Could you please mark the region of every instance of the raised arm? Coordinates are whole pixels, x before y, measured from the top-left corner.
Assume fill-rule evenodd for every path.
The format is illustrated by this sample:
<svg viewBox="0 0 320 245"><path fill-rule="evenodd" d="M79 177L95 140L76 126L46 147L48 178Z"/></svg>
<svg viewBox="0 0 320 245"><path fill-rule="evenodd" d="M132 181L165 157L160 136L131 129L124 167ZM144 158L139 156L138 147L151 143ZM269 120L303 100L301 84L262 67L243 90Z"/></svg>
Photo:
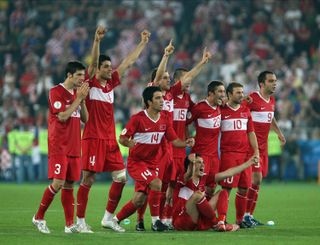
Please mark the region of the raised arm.
<svg viewBox="0 0 320 245"><path fill-rule="evenodd" d="M204 66L204 65L208 63L209 59L211 59L212 55L209 51L208 52L206 47L205 46L203 53L201 61L194 67L181 78L182 89L184 89L189 86L190 86L192 79L198 75Z"/></svg>
<svg viewBox="0 0 320 245"><path fill-rule="evenodd" d="M160 82L164 73L166 72L168 59L171 54L172 54L174 50L174 46L172 44L172 40L170 40L170 42L166 48L165 48L163 57L162 58L158 67L154 81L152 81L154 84L154 86L159 86L160 84Z"/></svg>
<svg viewBox="0 0 320 245"><path fill-rule="evenodd" d="M100 42L104 36L106 31L106 29L101 26L98 26L95 33L95 37L93 43L91 54L91 62L88 68L88 73L90 78L92 78L94 76L95 72L98 67L98 63L100 52Z"/></svg>
<svg viewBox="0 0 320 245"><path fill-rule="evenodd" d="M282 132L277 123L276 119L274 118L273 117L271 124L271 128L276 132L281 143L281 146L285 145L286 141L285 137Z"/></svg>
<svg viewBox="0 0 320 245"><path fill-rule="evenodd" d="M121 63L118 67L117 70L120 76L122 76L126 69L132 65L138 58L141 53L145 47L149 40L150 35L151 35L149 31L145 30L142 32L141 33L141 40L140 42L136 47Z"/></svg>
<svg viewBox="0 0 320 245"><path fill-rule="evenodd" d="M248 161L238 166L231 168L228 169L222 172L217 173L215 176L215 182L218 182L223 180L229 177L231 177L241 172L247 168L254 164L258 164L259 163L259 159L255 157L251 157Z"/></svg>

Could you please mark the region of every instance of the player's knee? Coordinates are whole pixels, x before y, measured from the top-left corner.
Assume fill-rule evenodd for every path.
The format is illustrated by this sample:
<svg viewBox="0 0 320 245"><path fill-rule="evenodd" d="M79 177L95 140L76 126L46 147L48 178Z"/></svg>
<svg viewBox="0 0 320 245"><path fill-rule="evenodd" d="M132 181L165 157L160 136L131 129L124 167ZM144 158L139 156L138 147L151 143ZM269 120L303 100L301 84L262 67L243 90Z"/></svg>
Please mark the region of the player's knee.
<svg viewBox="0 0 320 245"><path fill-rule="evenodd" d="M146 196L145 193L139 192L137 192L134 197L132 201L135 207L139 208L143 206L146 200Z"/></svg>
<svg viewBox="0 0 320 245"><path fill-rule="evenodd" d="M112 172L112 178L114 182L126 183L127 179L126 176L126 172L124 168L123 170L117 171Z"/></svg>
<svg viewBox="0 0 320 245"><path fill-rule="evenodd" d="M83 172L83 174L82 183L88 186L92 186L95 181L95 178L96 174L91 172Z"/></svg>
<svg viewBox="0 0 320 245"><path fill-rule="evenodd" d="M62 180L54 179L52 183L53 188L57 191L58 191L64 186L65 182L66 181Z"/></svg>
<svg viewBox="0 0 320 245"><path fill-rule="evenodd" d="M257 185L261 185L262 179L258 178L253 178L252 183L252 184Z"/></svg>
<svg viewBox="0 0 320 245"><path fill-rule="evenodd" d="M66 180L63 185L63 189L64 188L72 189L73 187L74 181L70 181Z"/></svg>
<svg viewBox="0 0 320 245"><path fill-rule="evenodd" d="M152 190L157 191L161 191L162 183L160 179L159 178L155 178L157 179L152 180L149 185L149 188Z"/></svg>
<svg viewBox="0 0 320 245"><path fill-rule="evenodd" d="M246 196L248 189L246 188L238 188L238 193L242 195L242 196Z"/></svg>

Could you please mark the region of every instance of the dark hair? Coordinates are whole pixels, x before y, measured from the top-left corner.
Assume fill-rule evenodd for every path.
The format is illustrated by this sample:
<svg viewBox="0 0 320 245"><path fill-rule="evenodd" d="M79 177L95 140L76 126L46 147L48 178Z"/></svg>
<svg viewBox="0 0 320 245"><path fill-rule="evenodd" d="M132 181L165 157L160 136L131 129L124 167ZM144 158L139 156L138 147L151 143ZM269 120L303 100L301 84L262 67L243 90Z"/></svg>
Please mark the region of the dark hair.
<svg viewBox="0 0 320 245"><path fill-rule="evenodd" d="M181 79L182 75L184 72L188 72L189 71L185 68L177 68L174 72L173 78L175 82L176 81L177 81Z"/></svg>
<svg viewBox="0 0 320 245"><path fill-rule="evenodd" d="M99 55L98 66L99 70L101 66L104 61L110 61L111 63L111 58L109 56L103 54Z"/></svg>
<svg viewBox="0 0 320 245"><path fill-rule="evenodd" d="M160 87L156 86L149 86L151 87L146 87L143 92L142 97L143 95L143 99L146 107L147 108L149 107L148 102L148 101L152 101L153 96L155 92L161 92L161 91Z"/></svg>
<svg viewBox="0 0 320 245"><path fill-rule="evenodd" d="M266 78L268 74L274 75L274 72L268 71L267 70L262 72L258 75L258 85L260 88L260 83L265 83Z"/></svg>
<svg viewBox="0 0 320 245"><path fill-rule="evenodd" d="M68 73L73 74L80 70L85 70L85 67L81 62L77 61L70 61L69 63L68 61L65 71L65 75L67 78L68 74Z"/></svg>
<svg viewBox="0 0 320 245"><path fill-rule="evenodd" d="M243 88L243 85L239 83L233 82L228 85L226 91L228 96L228 93L231 93L232 94L234 88L238 88L239 87Z"/></svg>
<svg viewBox="0 0 320 245"><path fill-rule="evenodd" d="M215 91L217 87L222 85L223 86L224 86L223 82L219 81L214 81L210 82L210 83L207 88L207 92L209 96L209 92L215 92Z"/></svg>
<svg viewBox="0 0 320 245"><path fill-rule="evenodd" d="M189 156L187 156L184 161L184 168L185 172L186 172L191 161L190 160L188 157ZM197 153L195 153L195 157L198 158L196 157L201 157L201 155Z"/></svg>

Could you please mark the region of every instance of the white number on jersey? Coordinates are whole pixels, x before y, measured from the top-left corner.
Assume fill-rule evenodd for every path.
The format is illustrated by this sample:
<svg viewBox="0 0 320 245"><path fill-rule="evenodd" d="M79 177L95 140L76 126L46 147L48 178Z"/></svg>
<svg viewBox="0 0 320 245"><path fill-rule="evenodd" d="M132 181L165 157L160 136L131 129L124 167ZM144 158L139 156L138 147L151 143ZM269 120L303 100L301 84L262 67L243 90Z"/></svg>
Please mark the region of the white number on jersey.
<svg viewBox="0 0 320 245"><path fill-rule="evenodd" d="M55 164L55 169L54 173L56 174L60 174L61 172L61 164Z"/></svg>

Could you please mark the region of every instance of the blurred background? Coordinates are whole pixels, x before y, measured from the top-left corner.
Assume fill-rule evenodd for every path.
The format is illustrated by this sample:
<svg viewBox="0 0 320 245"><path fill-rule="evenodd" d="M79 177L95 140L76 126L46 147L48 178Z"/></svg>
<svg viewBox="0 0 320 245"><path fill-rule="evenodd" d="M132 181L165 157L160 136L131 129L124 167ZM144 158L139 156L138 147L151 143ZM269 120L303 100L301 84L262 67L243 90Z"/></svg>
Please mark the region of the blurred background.
<svg viewBox="0 0 320 245"><path fill-rule="evenodd" d="M278 80L276 99L276 118L287 139L287 145L282 149L274 132L269 135L270 171L268 180L276 179L281 181L298 180L313 180L317 178L320 153L320 0L183 0L172 1L162 0L130 0L122 1L80 0L76 1L68 0L0 0L0 89L1 93L0 106L0 182L9 181L17 183L47 181L47 130L48 92L51 87L64 81L64 69L67 62L76 59L89 65L91 48L95 30L97 25L104 25L108 30L100 46L101 53L110 55L115 68L140 40L140 32L147 28L152 34L148 45L137 62L127 72L122 81L123 85L115 90L115 117L118 133L130 116L141 109L141 94L149 79L152 69L158 65L166 45L172 38L176 49L168 64L168 70L171 75L175 68L182 67L190 69L201 59L203 47L207 47L213 54L213 59L193 82L191 90L192 99L196 102L206 96L206 86L211 80L220 79L227 83L234 81L244 84L246 93L257 89L257 74L266 69L276 72ZM108 179L108 175L101 175L100 180ZM126 150L122 149L125 158L128 154Z"/></svg>

